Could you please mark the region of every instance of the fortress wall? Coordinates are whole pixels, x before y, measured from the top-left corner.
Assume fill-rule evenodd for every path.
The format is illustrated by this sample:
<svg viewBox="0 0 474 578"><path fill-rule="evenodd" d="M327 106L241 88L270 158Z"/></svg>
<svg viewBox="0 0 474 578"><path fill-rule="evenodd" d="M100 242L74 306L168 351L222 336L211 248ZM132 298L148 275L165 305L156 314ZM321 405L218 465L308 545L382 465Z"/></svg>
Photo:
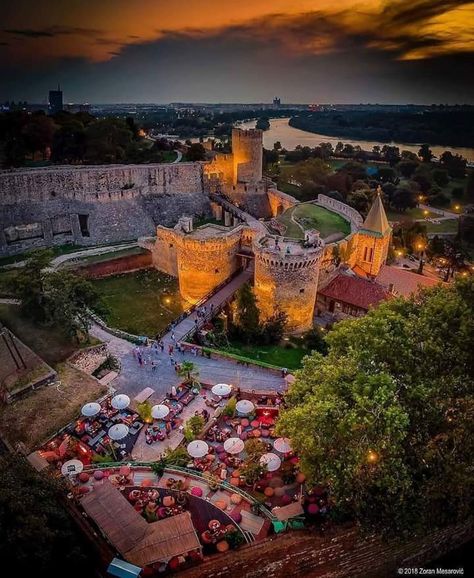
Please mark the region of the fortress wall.
<svg viewBox="0 0 474 578"><path fill-rule="evenodd" d="M226 187L224 190L227 197L235 204L251 215L257 218L269 218L271 215L271 210L266 188L264 182L254 184L248 183L238 183L232 186Z"/></svg>
<svg viewBox="0 0 474 578"><path fill-rule="evenodd" d="M36 169L27 169L0 171L0 206L27 201L48 201L55 198L89 201L94 200L106 200L110 198L133 198L140 195L162 194L179 192L180 194L193 193L203 190L203 171L201 163L178 163L174 164L124 165L74 166L51 167Z"/></svg>
<svg viewBox="0 0 474 578"><path fill-rule="evenodd" d="M161 165L121 165L94 167L68 167L6 171L0 172L0 255L13 255L35 248L70 243L82 245L91 245L135 239L142 236L153 235L157 224L173 225L182 214L210 214L210 202L204 191L202 163L184 163Z"/></svg>
<svg viewBox="0 0 474 578"><path fill-rule="evenodd" d="M362 224L363 222L362 216L354 209L346 204L323 194L319 194L316 204L328 209L346 218L351 223L351 232L356 232Z"/></svg>
<svg viewBox="0 0 474 578"><path fill-rule="evenodd" d="M177 251L177 234L174 230L166 229L165 227L159 226L156 231L156 240L151 249L153 265L159 270L177 278L178 276Z"/></svg>
<svg viewBox="0 0 474 578"><path fill-rule="evenodd" d="M323 246L307 249L303 255L287 255L282 252L264 248L257 242L254 247L255 253L255 291L258 301L260 311L263 319L270 317L279 309L288 315L287 331L291 333L299 333L309 330L313 325L313 318L319 274L320 263L323 253Z"/></svg>
<svg viewBox="0 0 474 578"><path fill-rule="evenodd" d="M227 154L217 153L212 161L204 165L204 173L207 178L212 179L219 179L223 183L230 185L234 182L234 165L233 154Z"/></svg>
<svg viewBox="0 0 474 578"><path fill-rule="evenodd" d="M263 144L263 134L261 130L256 129L244 130L237 128L232 130L232 147L234 166L234 183L239 182L257 182L262 180Z"/></svg>
<svg viewBox="0 0 474 578"><path fill-rule="evenodd" d="M268 199L270 207L272 217L276 217L283 213L286 210L299 203L299 201L293 197L275 188L270 188L267 192Z"/></svg>
<svg viewBox="0 0 474 578"><path fill-rule="evenodd" d="M182 235L178 242L178 275L181 296L190 303L195 303L232 275L239 268L239 262L237 254L240 248L240 242L242 231L242 227L236 227L228 233L208 239L198 239Z"/></svg>

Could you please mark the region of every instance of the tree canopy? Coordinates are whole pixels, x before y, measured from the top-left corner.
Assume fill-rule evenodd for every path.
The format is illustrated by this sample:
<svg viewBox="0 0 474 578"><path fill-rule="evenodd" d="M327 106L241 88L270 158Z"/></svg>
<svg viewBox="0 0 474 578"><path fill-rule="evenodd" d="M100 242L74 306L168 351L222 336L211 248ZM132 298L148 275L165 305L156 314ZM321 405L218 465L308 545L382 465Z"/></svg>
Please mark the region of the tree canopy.
<svg viewBox="0 0 474 578"><path fill-rule="evenodd" d="M301 465L310 482L327 484L334 501L333 513L337 516L354 519L369 530L387 531L400 535L407 531L424 530L464 519L473 513L474 479L472 475L472 458L474 447L474 399L473 395L474 351L474 279L468 277L447 288L439 286L422 292L409 300L399 298L386 302L363 318L339 323L327 337L329 352L325 358L316 352L306 358L287 396L288 409L283 411L278 424L279 433L291 438L293 447L301 457Z"/></svg>
<svg viewBox="0 0 474 578"><path fill-rule="evenodd" d="M51 261L52 253L48 250L40 250L32 253L15 279L14 284L15 293L20 300L23 314L40 324L58 327L66 334L76 337L80 334L87 334L89 327L88 309L96 304L99 299L98 295L90 282L83 278L66 271L53 271L47 268Z"/></svg>
<svg viewBox="0 0 474 578"><path fill-rule="evenodd" d="M85 549L82 538L76 530L60 501L60 497L64 491L57 482L46 476L37 474L29 465L17 456L5 456L0 458L0 553L4 567L14 569L17 576L47 576L54 578L65 576L92 576L94 560L90 558L92 554Z"/></svg>

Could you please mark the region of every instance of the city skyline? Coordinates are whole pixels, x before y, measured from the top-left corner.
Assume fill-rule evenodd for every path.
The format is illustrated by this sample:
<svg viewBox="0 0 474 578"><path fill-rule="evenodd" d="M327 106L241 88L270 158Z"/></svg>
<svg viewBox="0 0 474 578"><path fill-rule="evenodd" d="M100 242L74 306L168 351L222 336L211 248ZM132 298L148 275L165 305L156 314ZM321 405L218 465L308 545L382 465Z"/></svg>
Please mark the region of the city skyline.
<svg viewBox="0 0 474 578"><path fill-rule="evenodd" d="M138 102L143 103L192 102L270 102L276 94L285 102L359 103L474 103L471 69L474 62L474 3L460 0L371 1L363 3L352 0L343 0L335 10L330 1L243 0L238 6L222 6L214 0L188 1L186 11L162 2L106 0L99 5L73 0L64 7L51 0L45 0L43 12L33 10L32 0L21 0L2 9L2 27L0 31L0 99L45 102L49 90L60 82L65 92L65 101L100 103Z"/></svg>

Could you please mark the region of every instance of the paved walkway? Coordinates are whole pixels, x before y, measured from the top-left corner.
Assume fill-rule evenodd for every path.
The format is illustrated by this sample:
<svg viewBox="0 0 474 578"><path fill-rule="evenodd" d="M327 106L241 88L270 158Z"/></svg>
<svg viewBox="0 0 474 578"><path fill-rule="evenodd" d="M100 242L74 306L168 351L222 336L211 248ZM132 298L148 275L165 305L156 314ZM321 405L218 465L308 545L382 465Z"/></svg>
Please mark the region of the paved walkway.
<svg viewBox="0 0 474 578"><path fill-rule="evenodd" d="M140 367L133 353L135 346L129 342L111 335L97 326L92 326L90 333L107 344L110 353L120 359L122 367L120 374L111 384L116 390L126 394L133 398L145 387L151 387L155 392L148 400L153 404L159 402L167 395L173 385L178 385L182 380L176 373L169 360L168 347L172 342L168 336L164 337L165 349L163 353L150 347L141 347L146 364ZM219 358L211 359L186 353L180 354L175 352L174 359L179 362L186 360L194 362L199 370L199 376L202 381L213 384L223 382L251 390L269 390L282 391L285 386L285 381L279 374L263 368L242 366L233 361ZM153 371L151 364L151 360L158 361L158 367Z"/></svg>
<svg viewBox="0 0 474 578"><path fill-rule="evenodd" d="M99 247L94 247L82 249L78 249L77 251L55 257L51 262L50 269L56 269L63 263L73 259L86 257L119 251L130 248L137 247L138 245L136 241L130 241L132 242ZM0 267L0 269L9 269L20 268L24 266L26 261L23 260Z"/></svg>
<svg viewBox="0 0 474 578"><path fill-rule="evenodd" d="M221 306L243 285L253 277L253 271L249 269L246 269L239 274L215 294L206 301L205 305L209 314L212 304L214 307L214 311L218 311ZM171 334L174 333L176 341L182 341L184 337L198 325L200 325L200 320L198 317L196 312L194 312L176 325L174 329L164 336L166 340L171 340Z"/></svg>

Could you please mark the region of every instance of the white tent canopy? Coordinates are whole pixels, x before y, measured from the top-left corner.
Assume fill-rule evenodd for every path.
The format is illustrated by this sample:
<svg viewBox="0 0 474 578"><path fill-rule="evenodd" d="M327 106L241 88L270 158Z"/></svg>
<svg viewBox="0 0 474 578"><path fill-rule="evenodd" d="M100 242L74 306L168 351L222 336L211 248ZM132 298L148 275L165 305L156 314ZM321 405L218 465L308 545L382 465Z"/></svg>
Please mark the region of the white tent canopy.
<svg viewBox="0 0 474 578"><path fill-rule="evenodd" d="M73 475L78 474L82 472L84 467L83 463L77 459L72 459L67 461L62 465L61 470L62 475L66 476L69 475Z"/></svg>
<svg viewBox="0 0 474 578"><path fill-rule="evenodd" d="M119 410L127 408L130 404L130 399L127 395L123 394L118 394L112 398L111 403L112 407Z"/></svg>
<svg viewBox="0 0 474 578"><path fill-rule="evenodd" d="M151 409L151 414L154 419L160 419L164 418L168 415L170 411L169 407L163 404L157 404L159 405L154 405Z"/></svg>
<svg viewBox="0 0 474 578"><path fill-rule="evenodd" d="M232 390L232 386L224 383L221 383L214 385L211 390L213 394L222 397L224 397L230 394Z"/></svg>
<svg viewBox="0 0 474 578"><path fill-rule="evenodd" d="M284 454L289 452L292 450L291 445L289 438L277 438L274 442L274 449L279 452Z"/></svg>
<svg viewBox="0 0 474 578"><path fill-rule="evenodd" d="M209 452L209 447L207 443L201 440L194 440L188 444L187 449L189 455L194 458L199 458L205 456Z"/></svg>
<svg viewBox="0 0 474 578"><path fill-rule="evenodd" d="M111 439L116 441L124 438L128 435L129 431L129 427L124 424L118 424L111 426L109 430L108 429L108 434Z"/></svg>
<svg viewBox="0 0 474 578"><path fill-rule="evenodd" d="M265 453L260 459L260 465L266 465L268 471L271 472L275 471L279 469L281 465L281 460L276 454L272 453Z"/></svg>
<svg viewBox="0 0 474 578"><path fill-rule="evenodd" d="M224 447L225 451L231 454L237 454L243 451L244 447L244 443L240 438L234 437L232 437L227 439L224 443Z"/></svg>
<svg viewBox="0 0 474 578"><path fill-rule="evenodd" d="M89 402L84 405L81 410L82 415L87 417L91 417L96 415L100 412L101 408L100 404L95 402Z"/></svg>
<svg viewBox="0 0 474 578"><path fill-rule="evenodd" d="M254 404L251 401L247 400L241 400L237 402L236 406L236 410L241 414L245 415L249 414L253 412L255 408Z"/></svg>

